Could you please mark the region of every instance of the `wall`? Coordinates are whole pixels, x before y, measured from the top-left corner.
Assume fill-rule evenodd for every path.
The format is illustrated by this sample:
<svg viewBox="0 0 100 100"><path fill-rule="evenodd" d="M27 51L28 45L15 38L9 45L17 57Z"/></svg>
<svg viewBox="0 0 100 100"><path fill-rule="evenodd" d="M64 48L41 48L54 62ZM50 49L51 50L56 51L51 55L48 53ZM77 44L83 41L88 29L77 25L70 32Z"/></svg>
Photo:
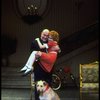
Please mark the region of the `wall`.
<svg viewBox="0 0 100 100"><path fill-rule="evenodd" d="M86 64L94 62L99 60L99 56L98 58L99 54L98 47L98 40L97 40L95 41L94 41L83 46L82 47L75 50L67 54L62 57L58 58L57 62L56 63L55 68L58 67L56 68L63 67L61 68L66 67L71 67L72 71L73 74L77 77L79 77L79 65L82 64Z"/></svg>
<svg viewBox="0 0 100 100"><path fill-rule="evenodd" d="M17 38L18 44L17 48L16 53L10 56L10 63L13 64L17 63L22 64L26 61L29 55L30 44L31 44L32 39L33 39L40 36L40 31L41 33L42 29L47 28L57 30L60 34L61 39L63 36L68 35L72 33L72 21L73 23L72 16L72 1L66 1L66 3L59 1L53 0L50 2L53 4L50 4L50 9L48 14L43 20L38 23L31 25L29 25L23 22L20 17L16 16L16 15L13 8L12 1L13 0L2 0L2 14L1 18L2 28L1 33L4 34L8 34L12 36ZM65 3L69 4L67 7Z"/></svg>
<svg viewBox="0 0 100 100"><path fill-rule="evenodd" d="M62 38L71 34L76 31L77 31L78 25L78 21L77 23L78 17L77 4L76 4L78 0L74 1L75 0L63 0L65 1L57 0L51 0L50 9L48 14L41 22L31 25L29 25L23 22L20 17L16 16L16 15L13 8L12 1L14 0L2 0L1 10L2 14L1 19L1 34L8 34L12 36L17 38L18 44L17 48L16 53L10 56L10 64L17 64L21 65L25 63L29 55L29 51L31 42L34 38L39 36L42 29L47 28L57 30L60 34L60 38ZM98 6L95 6L98 4L94 4L93 16L94 16L92 21L87 24L91 24L94 23L97 19L97 12L95 15L95 11L97 11ZM84 17L85 16L81 17L84 18ZM87 25L86 22L85 25ZM81 26L84 27L84 25ZM76 27L77 25L77 29Z"/></svg>

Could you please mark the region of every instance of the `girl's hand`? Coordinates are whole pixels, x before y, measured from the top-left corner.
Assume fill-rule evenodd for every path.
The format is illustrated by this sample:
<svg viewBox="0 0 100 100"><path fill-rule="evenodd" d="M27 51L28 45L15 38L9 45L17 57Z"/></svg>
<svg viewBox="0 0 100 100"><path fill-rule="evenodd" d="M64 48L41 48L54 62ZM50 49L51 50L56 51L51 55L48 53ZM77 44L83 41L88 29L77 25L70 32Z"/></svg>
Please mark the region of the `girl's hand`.
<svg viewBox="0 0 100 100"><path fill-rule="evenodd" d="M38 58L43 54L41 53L43 52L39 51L35 54L36 58Z"/></svg>
<svg viewBox="0 0 100 100"><path fill-rule="evenodd" d="M40 39L38 38L34 39L38 41Z"/></svg>

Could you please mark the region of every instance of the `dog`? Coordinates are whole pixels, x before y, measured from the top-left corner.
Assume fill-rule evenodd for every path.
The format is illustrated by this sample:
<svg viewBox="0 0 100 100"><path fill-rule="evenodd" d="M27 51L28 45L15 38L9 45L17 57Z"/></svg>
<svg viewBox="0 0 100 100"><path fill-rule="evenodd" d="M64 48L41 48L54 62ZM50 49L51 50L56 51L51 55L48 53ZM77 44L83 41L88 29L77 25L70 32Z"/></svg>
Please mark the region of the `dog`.
<svg viewBox="0 0 100 100"><path fill-rule="evenodd" d="M36 82L36 87L37 91L39 94L39 96L40 100L60 100L60 99L56 92L54 92L52 88L49 86L47 82L41 80Z"/></svg>

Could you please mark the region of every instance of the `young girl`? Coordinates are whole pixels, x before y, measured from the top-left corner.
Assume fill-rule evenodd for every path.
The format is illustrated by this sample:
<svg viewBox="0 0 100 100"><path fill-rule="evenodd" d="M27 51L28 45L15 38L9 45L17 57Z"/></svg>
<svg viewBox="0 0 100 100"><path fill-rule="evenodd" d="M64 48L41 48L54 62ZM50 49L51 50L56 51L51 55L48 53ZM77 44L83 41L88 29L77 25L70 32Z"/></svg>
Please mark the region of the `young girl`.
<svg viewBox="0 0 100 100"><path fill-rule="evenodd" d="M56 60L57 56L57 54L60 50L58 43L59 39L59 34L55 31L50 31L48 40L48 44L46 44L42 45L37 37L37 39L36 39L38 43L38 44L40 47L41 48L47 48L48 52L48 53L43 52L39 51L33 51L30 56L26 64L21 70L21 71L25 71L24 74L25 75L31 72L32 72L34 67L32 66L38 57L40 61L40 62L43 67L42 68L48 72L50 72L51 71L54 64Z"/></svg>

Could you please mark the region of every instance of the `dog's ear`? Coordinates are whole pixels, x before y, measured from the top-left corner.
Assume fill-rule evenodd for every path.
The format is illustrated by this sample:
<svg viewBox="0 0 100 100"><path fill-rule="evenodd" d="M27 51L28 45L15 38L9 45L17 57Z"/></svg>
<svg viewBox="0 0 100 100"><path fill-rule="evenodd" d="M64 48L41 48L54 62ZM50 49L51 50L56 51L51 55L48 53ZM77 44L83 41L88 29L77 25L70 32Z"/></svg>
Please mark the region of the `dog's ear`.
<svg viewBox="0 0 100 100"><path fill-rule="evenodd" d="M43 81L43 85L46 86L48 83L45 81Z"/></svg>
<svg viewBox="0 0 100 100"><path fill-rule="evenodd" d="M35 85L37 85L38 81L37 82L36 80Z"/></svg>

